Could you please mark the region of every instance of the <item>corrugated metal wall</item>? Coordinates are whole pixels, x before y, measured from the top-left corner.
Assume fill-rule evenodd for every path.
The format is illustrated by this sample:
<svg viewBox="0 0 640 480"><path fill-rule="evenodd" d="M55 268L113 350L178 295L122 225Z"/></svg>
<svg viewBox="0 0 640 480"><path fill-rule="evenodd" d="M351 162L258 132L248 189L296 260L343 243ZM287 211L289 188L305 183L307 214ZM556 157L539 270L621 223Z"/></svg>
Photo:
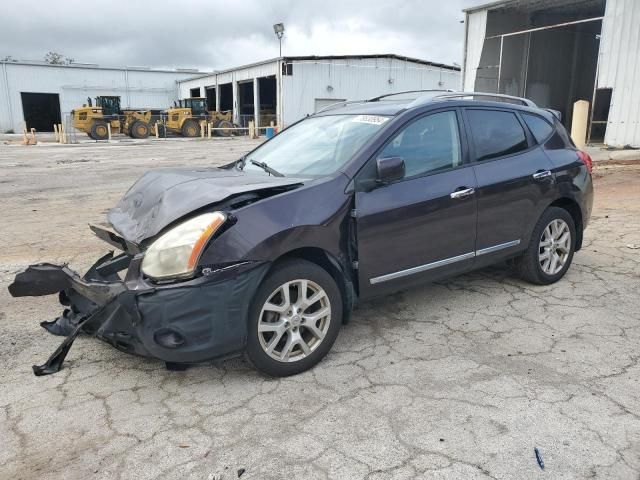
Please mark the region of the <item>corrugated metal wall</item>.
<svg viewBox="0 0 640 480"><path fill-rule="evenodd" d="M24 119L20 92L43 93L55 93L59 95L62 116L86 102L87 97L94 97L100 95L120 95L122 107L157 108L167 108L177 97L177 87L176 80L193 77L194 72L110 69L103 68L71 67L10 63L1 63L0 68L0 133L12 129L17 132L22 131Z"/></svg>
<svg viewBox="0 0 640 480"><path fill-rule="evenodd" d="M627 145L640 147L640 0L607 0L606 9L601 38L598 78L598 88L612 88L612 98L605 138L605 143L611 146L620 147Z"/></svg>
<svg viewBox="0 0 640 480"><path fill-rule="evenodd" d="M459 71L431 66L394 58L371 58L300 60L293 60L292 75L281 75L282 87L279 109L283 124L286 126L315 111L316 99L321 103L325 103L330 100L355 100L369 98L389 93L421 89L459 89L461 76ZM212 86L216 85L216 75L218 84L242 81L272 75L278 75L278 59L272 62L246 67L227 72L180 82L180 96L188 97L191 88Z"/></svg>
<svg viewBox="0 0 640 480"><path fill-rule="evenodd" d="M461 75L459 71L420 64L400 59L379 57L359 59L335 59L293 62L293 76L282 75L283 107L283 122L287 125L315 111L316 100L337 99L356 100L370 98L389 93L421 89L459 89Z"/></svg>

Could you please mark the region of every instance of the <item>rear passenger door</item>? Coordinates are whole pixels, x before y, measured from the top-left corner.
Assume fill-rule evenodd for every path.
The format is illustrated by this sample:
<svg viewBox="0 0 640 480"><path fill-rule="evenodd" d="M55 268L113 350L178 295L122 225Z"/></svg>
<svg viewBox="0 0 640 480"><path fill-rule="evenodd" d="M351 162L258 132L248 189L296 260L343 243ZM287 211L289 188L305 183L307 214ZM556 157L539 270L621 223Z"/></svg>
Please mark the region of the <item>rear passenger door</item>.
<svg viewBox="0 0 640 480"><path fill-rule="evenodd" d="M492 263L500 257L525 249L534 226L542 212L552 200L554 179L551 172L552 165L527 128L518 113L511 109L466 108L465 115L474 160L473 165L477 181L478 218L476 248L477 265Z"/></svg>

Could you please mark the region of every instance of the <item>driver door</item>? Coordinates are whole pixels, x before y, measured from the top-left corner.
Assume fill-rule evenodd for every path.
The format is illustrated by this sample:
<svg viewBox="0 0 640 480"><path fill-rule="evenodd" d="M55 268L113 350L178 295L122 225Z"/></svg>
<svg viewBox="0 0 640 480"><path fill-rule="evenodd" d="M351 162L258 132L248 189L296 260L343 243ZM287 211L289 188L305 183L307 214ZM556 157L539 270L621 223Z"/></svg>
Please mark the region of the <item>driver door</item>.
<svg viewBox="0 0 640 480"><path fill-rule="evenodd" d="M367 297L399 290L420 282L430 281L469 270L473 266L477 220L476 181L472 167L467 163L466 138L460 127L460 113L453 109L429 114L408 122L363 170L363 175L357 179L356 185L371 185L371 178L362 178L376 172L375 166L378 158L401 157L405 164L405 174L403 179L372 189L358 187L355 197L359 280L361 296Z"/></svg>

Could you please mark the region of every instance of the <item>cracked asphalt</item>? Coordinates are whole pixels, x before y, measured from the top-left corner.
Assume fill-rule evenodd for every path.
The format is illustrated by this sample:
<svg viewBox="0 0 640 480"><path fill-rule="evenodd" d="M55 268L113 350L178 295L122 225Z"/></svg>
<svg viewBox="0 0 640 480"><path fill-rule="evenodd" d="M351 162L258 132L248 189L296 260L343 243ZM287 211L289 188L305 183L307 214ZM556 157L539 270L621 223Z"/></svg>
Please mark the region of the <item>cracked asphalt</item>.
<svg viewBox="0 0 640 480"><path fill-rule="evenodd" d="M12 299L6 289L16 272L35 261L66 261L82 271L108 248L88 231L87 222L98 222L139 174L154 166L219 164L236 158L255 143L240 139L209 141L175 139L110 145L41 145L30 147L0 145L0 200L3 204L0 233L0 479L235 479L243 468L242 479L516 479L640 479L640 165L597 167L595 209L583 246L564 280L553 286L531 286L514 277L505 265L410 290L360 306L349 325L344 326L330 355L313 370L287 379L269 379L255 372L241 359L229 361L218 367L208 363L180 372L168 372L162 362L129 356L89 337L79 337L59 374L36 378L30 365L43 362L60 342L37 324L60 314L56 298ZM545 464L544 472L535 461L534 448L538 447Z"/></svg>

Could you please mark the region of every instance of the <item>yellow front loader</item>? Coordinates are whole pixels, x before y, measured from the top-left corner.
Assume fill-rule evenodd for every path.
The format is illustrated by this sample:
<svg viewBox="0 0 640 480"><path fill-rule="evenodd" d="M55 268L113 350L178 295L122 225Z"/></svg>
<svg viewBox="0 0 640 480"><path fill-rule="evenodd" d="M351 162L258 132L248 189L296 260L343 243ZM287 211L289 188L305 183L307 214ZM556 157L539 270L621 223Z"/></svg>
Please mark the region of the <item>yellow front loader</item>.
<svg viewBox="0 0 640 480"><path fill-rule="evenodd" d="M152 126L157 116L152 110L120 109L120 96L97 96L93 107L90 97L87 104L71 111L74 128L84 132L91 138L95 140L104 140L108 138L108 125L110 125L112 134L122 133L138 139L147 138L152 132Z"/></svg>
<svg viewBox="0 0 640 480"><path fill-rule="evenodd" d="M201 135L201 122L208 122L213 123L213 128L223 128L233 129L232 116L231 111L220 112L207 110L206 98L188 98L179 101L179 104L163 112L163 123L158 125L158 135L165 138L167 130L178 133L185 137L197 137ZM215 133L221 136L228 136L232 134L234 130L220 130Z"/></svg>

